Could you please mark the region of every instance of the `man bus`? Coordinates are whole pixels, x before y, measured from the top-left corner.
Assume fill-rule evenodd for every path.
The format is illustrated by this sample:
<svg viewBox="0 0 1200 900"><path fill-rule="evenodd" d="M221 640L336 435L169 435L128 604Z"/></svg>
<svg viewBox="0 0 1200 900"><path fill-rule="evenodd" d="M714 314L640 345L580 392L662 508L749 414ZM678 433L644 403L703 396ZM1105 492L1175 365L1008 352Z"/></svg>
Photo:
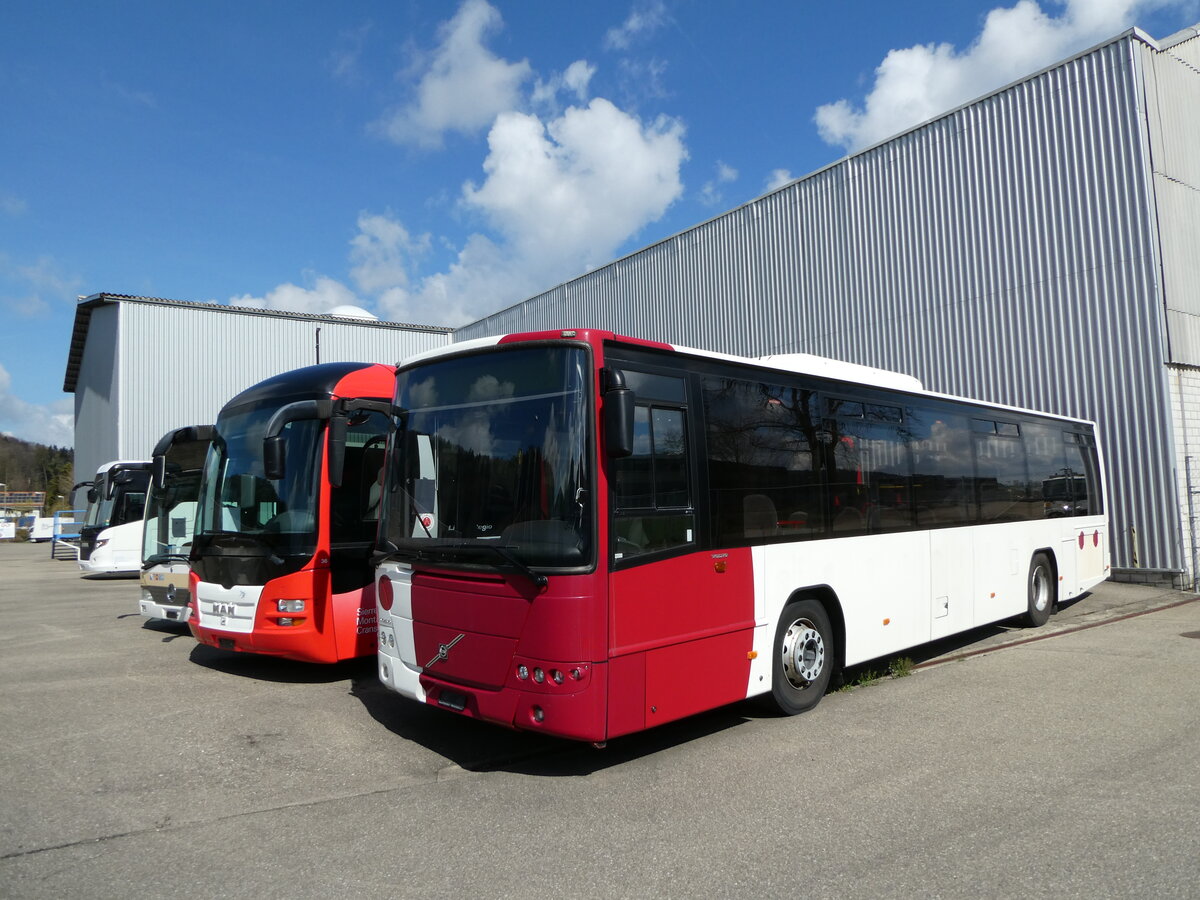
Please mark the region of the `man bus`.
<svg viewBox="0 0 1200 900"><path fill-rule="evenodd" d="M375 642L375 608L371 552L378 519L379 482L394 386L394 367L367 363L327 363L289 371L252 386L231 399L219 413L200 481L198 521L189 558L192 613L187 622L198 641L215 647L310 662L330 663L371 653Z"/></svg>
<svg viewBox="0 0 1200 900"><path fill-rule="evenodd" d="M167 433L153 449L151 486L144 517L139 612L145 618L180 623L185 622L190 599L188 558L192 543L202 469L214 429L209 425L180 428Z"/></svg>
<svg viewBox="0 0 1200 900"><path fill-rule="evenodd" d="M379 676L385 686L413 699L487 721L596 743L759 694L790 715L817 704L837 670L977 626L1020 615L1033 625L1045 623L1056 601L1073 598L1107 576L1109 559L1100 456L1092 423L931 393L908 376L807 356L743 359L592 331L555 331L465 342L413 357L399 368L378 556ZM1067 467L1083 474L1090 503L1065 517L1046 518L1041 483Z"/></svg>

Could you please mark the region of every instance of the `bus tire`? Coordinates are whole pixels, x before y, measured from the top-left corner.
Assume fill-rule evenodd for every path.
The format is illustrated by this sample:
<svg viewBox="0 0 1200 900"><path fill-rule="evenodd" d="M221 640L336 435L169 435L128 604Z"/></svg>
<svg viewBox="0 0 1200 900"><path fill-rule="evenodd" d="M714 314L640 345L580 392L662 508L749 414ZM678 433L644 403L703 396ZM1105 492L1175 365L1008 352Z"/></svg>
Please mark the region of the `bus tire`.
<svg viewBox="0 0 1200 900"><path fill-rule="evenodd" d="M773 648L771 700L784 715L796 715L815 707L827 690L835 664L833 633L827 613L820 603L811 598L790 601L784 608L777 627Z"/></svg>
<svg viewBox="0 0 1200 900"><path fill-rule="evenodd" d="M1034 554L1031 560L1027 582L1027 611L1024 617L1024 623L1031 627L1040 627L1049 619L1056 601L1057 590L1052 562L1047 554L1039 552Z"/></svg>

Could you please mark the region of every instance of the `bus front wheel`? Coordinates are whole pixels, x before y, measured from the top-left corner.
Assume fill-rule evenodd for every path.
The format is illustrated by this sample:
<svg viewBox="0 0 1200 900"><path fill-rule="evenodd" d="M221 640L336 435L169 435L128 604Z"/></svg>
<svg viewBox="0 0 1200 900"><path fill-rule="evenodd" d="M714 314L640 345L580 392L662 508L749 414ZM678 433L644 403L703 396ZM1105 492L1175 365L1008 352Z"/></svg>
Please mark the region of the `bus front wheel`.
<svg viewBox="0 0 1200 900"><path fill-rule="evenodd" d="M777 628L774 645L772 696L775 705L786 715L795 715L813 708L820 700L828 687L835 662L835 655L829 618L823 606L812 598L791 601L783 610Z"/></svg>
<svg viewBox="0 0 1200 900"><path fill-rule="evenodd" d="M1032 627L1039 627L1048 620L1052 612L1057 593L1053 567L1047 554L1038 552L1032 557L1027 582L1028 599L1025 620L1026 624Z"/></svg>

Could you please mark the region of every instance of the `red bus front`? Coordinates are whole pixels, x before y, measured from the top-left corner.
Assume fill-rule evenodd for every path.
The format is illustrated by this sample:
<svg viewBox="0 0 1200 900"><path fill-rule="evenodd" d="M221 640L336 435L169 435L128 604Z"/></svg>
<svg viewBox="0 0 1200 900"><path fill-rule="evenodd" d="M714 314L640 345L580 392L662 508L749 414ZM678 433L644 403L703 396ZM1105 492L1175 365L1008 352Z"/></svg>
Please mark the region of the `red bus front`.
<svg viewBox="0 0 1200 900"><path fill-rule="evenodd" d="M377 593L379 602L379 676L384 686L419 701L511 727L597 742L746 697L754 653L753 579L748 550L718 554L694 552L696 526L686 467L671 469L670 452L652 457L614 449L609 443L654 441L682 452L686 426L684 405L640 406L634 434L614 435L634 415L616 415L626 390L618 373L604 365L606 333L582 331L532 335L464 346L401 368L397 376L397 427L390 456ZM610 515L611 490L633 494L647 486L658 495L641 500L637 520ZM646 551L661 562L651 566L630 566L627 559Z"/></svg>
<svg viewBox="0 0 1200 900"><path fill-rule="evenodd" d="M377 525L384 447L390 418L383 412L394 386L394 368L357 362L311 366L274 377L239 394L220 413L201 481L198 523L190 557L193 612L188 622L197 640L216 647L324 664L367 654L375 647L375 600L370 555ZM355 409L356 398L373 398L380 409ZM274 442L275 460L266 457L269 443Z"/></svg>

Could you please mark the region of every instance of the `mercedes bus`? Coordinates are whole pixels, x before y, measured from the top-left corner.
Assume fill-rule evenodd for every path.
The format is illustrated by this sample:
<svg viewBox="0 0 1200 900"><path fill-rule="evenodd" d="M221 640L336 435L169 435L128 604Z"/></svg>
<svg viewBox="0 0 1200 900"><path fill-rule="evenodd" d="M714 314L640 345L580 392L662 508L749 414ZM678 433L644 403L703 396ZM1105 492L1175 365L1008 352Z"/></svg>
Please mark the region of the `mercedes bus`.
<svg viewBox="0 0 1200 900"><path fill-rule="evenodd" d="M194 530L201 473L213 431L213 426L189 426L168 432L155 446L152 456L152 477L143 526L139 611L147 619L184 623L189 608L188 561Z"/></svg>
<svg viewBox="0 0 1200 900"><path fill-rule="evenodd" d="M414 700L494 723L597 743L756 695L790 715L814 707L838 670L988 623L1022 616L1031 626L1045 623L1057 602L1076 597L1109 575L1109 546L1101 456L1094 423L934 393L909 376L803 355L739 358L584 329L471 340L410 358L398 369L378 552L379 678L386 687ZM1088 497L1047 512L1042 485L1066 469L1080 480L1061 489Z"/></svg>
<svg viewBox="0 0 1200 900"><path fill-rule="evenodd" d="M198 519L189 556L192 613L187 622L198 641L215 647L326 664L373 653L376 633L372 547L376 532L385 440L390 424L395 367L364 363L326 363L286 372L254 385L231 399L219 413L200 479Z"/></svg>

